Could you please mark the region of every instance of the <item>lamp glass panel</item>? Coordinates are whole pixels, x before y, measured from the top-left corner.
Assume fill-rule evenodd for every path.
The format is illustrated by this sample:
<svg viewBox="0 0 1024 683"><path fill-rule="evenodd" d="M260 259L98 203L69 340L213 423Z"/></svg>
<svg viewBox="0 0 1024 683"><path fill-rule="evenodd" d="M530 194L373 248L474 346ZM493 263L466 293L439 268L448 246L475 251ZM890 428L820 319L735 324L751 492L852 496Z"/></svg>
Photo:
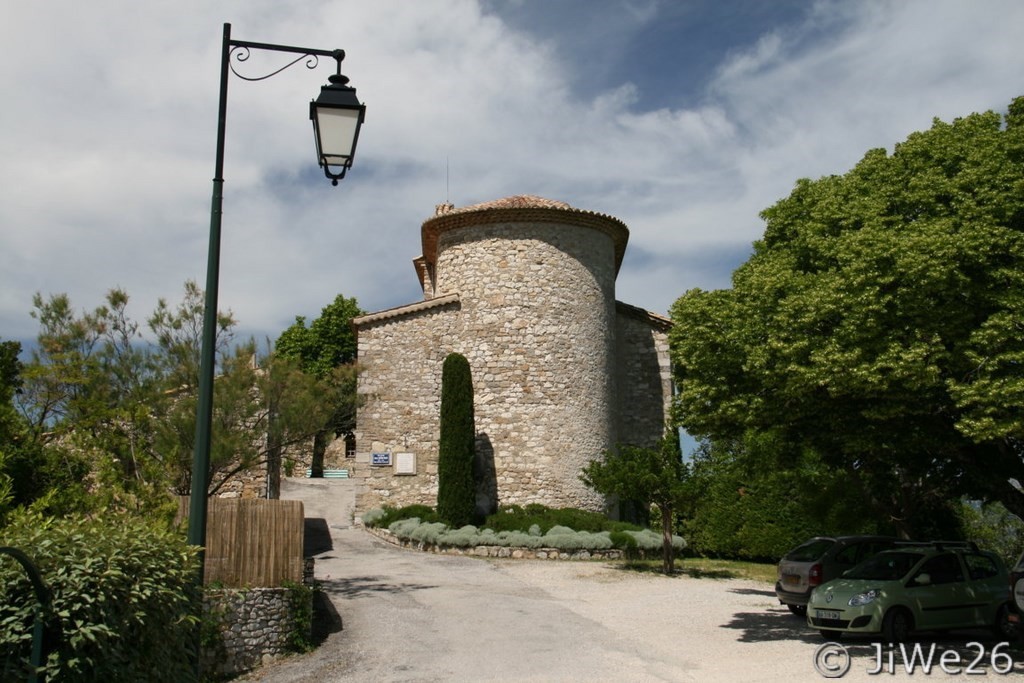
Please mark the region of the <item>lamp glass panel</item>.
<svg viewBox="0 0 1024 683"><path fill-rule="evenodd" d="M359 110L317 107L317 116L320 135L322 157L329 163L344 163L344 161L333 162L334 158L346 159L352 156L352 149L359 118Z"/></svg>

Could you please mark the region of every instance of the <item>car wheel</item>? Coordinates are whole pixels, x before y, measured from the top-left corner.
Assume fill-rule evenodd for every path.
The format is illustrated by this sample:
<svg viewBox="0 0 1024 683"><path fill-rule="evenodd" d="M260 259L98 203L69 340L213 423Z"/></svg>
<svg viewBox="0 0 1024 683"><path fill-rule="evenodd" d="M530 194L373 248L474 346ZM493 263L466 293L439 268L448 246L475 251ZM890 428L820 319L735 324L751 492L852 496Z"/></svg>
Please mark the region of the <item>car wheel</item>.
<svg viewBox="0 0 1024 683"><path fill-rule="evenodd" d="M831 630L823 629L819 631L822 638L828 641L837 641L841 640L842 632Z"/></svg>
<svg viewBox="0 0 1024 683"><path fill-rule="evenodd" d="M998 610L995 621L992 628L993 633L997 639L1005 641L1012 641L1017 637L1018 631L1018 625L1009 619L1010 613L1009 604L1004 604Z"/></svg>
<svg viewBox="0 0 1024 683"><path fill-rule="evenodd" d="M807 609L806 605L789 604L787 603L786 605L790 612L796 615L802 617L806 617Z"/></svg>
<svg viewBox="0 0 1024 683"><path fill-rule="evenodd" d="M906 642L909 638L914 626L913 618L910 612L903 608L894 608L885 615L882 626L882 634L885 641L891 643L899 643Z"/></svg>

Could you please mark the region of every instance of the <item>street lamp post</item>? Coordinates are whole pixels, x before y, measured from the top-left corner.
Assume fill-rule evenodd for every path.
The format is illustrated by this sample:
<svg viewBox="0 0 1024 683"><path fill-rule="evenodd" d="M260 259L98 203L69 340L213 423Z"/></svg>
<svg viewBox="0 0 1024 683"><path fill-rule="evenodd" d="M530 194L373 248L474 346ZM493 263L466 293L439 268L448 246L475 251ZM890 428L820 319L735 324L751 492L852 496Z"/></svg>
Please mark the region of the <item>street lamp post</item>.
<svg viewBox="0 0 1024 683"><path fill-rule="evenodd" d="M188 531L188 544L199 546L199 585L202 585L205 562L203 547L206 540L207 494L209 474L217 318L227 92L229 70L245 80L264 80L305 59L307 68L316 68L320 56L335 58L338 72L329 77L329 84L322 87L320 96L310 104L310 117L313 123L318 163L335 186L352 164L360 128L365 116L365 106L359 103L345 76L341 75L341 63L345 56L344 50L323 50L232 40L230 23L224 25L222 53L216 158L213 185L201 358ZM256 78L244 77L236 71L230 61L233 54L238 50L238 61L245 61L253 49L300 54L297 59L270 74Z"/></svg>

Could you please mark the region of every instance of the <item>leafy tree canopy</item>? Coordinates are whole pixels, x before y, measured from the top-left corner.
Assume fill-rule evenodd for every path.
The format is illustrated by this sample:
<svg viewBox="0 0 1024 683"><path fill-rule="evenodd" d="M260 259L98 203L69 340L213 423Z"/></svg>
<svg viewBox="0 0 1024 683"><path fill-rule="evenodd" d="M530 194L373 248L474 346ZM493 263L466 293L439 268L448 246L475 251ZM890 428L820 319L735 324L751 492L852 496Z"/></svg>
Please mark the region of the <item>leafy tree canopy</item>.
<svg viewBox="0 0 1024 683"><path fill-rule="evenodd" d="M357 341L351 323L353 318L364 314L355 298L347 298L339 294L332 303L323 308L319 316L308 327L304 317L297 316L295 322L281 334L275 345L275 351L281 356L300 359L304 371L324 378L338 366L351 363L356 359Z"/></svg>
<svg viewBox="0 0 1024 683"><path fill-rule="evenodd" d="M1024 482L1024 293L1024 98L1016 99L1004 119L994 112L975 114L913 134L890 154L873 149L846 175L799 181L792 194L761 214L767 227L751 258L734 273L732 290L687 292L673 307L672 353L680 388L675 417L693 435L715 439L743 438L748 432L769 433L800 448L811 447L829 464L869 481L874 503L910 534L916 516L936 501L952 500L963 494L999 501L1024 518L1024 495L1014 482Z"/></svg>
<svg viewBox="0 0 1024 683"><path fill-rule="evenodd" d="M329 413L314 438L311 468L313 477L322 476L324 459L329 432L337 436L354 431L357 405L357 371L355 365L357 350L357 339L351 322L354 318L364 314L355 298L347 298L339 293L332 303L323 308L319 316L308 327L304 317L297 316L294 323L281 334L275 344L275 354L282 359L296 362L302 371L316 378L320 383L323 402L330 407Z"/></svg>
<svg viewBox="0 0 1024 683"><path fill-rule="evenodd" d="M189 280L180 303L170 304L162 298L147 322L149 339L127 312L129 296L119 288L109 291L103 304L90 311L76 312L67 295L34 296L34 315L41 327L31 361L22 367L12 342L0 345L0 485L9 487L8 497L14 505L30 505L55 514L80 509L120 508L143 512L164 511L171 491L187 495L191 486L199 364L205 299L202 289ZM322 398L328 390L297 368L297 361L267 357L259 368L255 341L232 347L234 320L230 313L218 313L216 345L219 373L214 385L213 426L208 491L215 494L241 472L270 460L269 445L279 449L308 440L327 420L333 408ZM12 397L18 412L12 421L9 403Z"/></svg>

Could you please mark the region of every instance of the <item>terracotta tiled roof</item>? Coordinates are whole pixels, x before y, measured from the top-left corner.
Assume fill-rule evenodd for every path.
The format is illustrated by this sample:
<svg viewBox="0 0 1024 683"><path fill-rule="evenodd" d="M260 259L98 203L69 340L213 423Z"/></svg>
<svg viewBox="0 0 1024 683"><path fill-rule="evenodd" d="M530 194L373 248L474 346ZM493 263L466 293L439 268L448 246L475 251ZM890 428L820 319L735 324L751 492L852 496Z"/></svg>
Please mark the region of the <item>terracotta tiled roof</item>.
<svg viewBox="0 0 1024 683"><path fill-rule="evenodd" d="M567 203L532 195L516 195L500 199L457 208L450 204L439 205L437 215L446 215L464 213L489 209L521 209L544 208L571 210L577 210Z"/></svg>

